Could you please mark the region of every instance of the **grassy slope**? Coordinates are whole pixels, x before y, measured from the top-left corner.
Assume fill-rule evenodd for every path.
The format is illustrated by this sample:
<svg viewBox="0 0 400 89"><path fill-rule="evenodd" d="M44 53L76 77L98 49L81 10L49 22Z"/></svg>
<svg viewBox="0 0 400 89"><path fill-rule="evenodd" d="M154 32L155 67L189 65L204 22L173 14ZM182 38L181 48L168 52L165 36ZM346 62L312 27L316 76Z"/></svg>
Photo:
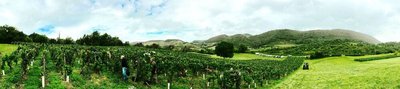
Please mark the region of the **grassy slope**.
<svg viewBox="0 0 400 89"><path fill-rule="evenodd" d="M0 52L2 53L3 57L4 55L12 53L13 51L17 49L18 46L9 44L0 44Z"/></svg>
<svg viewBox="0 0 400 89"><path fill-rule="evenodd" d="M381 60L365 62L357 62L352 60L355 58L361 58L359 57L332 57L316 60L306 60L310 65L310 70L302 70L300 69L290 76L285 79L279 84L274 87L277 88L301 88L305 89L314 88L322 89L329 88L359 89L372 88L400 88L400 76L397 75L400 74L400 58L397 58Z"/></svg>
<svg viewBox="0 0 400 89"><path fill-rule="evenodd" d="M228 58L228 59L243 60L259 59L269 59L280 60L283 58L276 58L270 57L266 57L254 54L246 53L235 53L233 58ZM212 58L223 58L215 55L211 55Z"/></svg>

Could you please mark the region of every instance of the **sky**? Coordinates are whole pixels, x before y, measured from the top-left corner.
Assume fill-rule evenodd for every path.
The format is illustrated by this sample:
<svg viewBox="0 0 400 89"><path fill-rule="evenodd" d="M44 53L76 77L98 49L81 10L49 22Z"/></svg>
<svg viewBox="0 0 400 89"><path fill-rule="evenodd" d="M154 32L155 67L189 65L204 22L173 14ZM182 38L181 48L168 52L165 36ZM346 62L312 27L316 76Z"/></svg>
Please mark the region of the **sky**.
<svg viewBox="0 0 400 89"><path fill-rule="evenodd" d="M71 37L76 40L85 34L89 34L96 30L102 33L107 33L113 36L117 36L124 41L134 42L152 40L179 39L186 41L201 40L205 40L211 37L222 34L226 34L230 35L248 33L254 35L276 29L291 29L304 31L308 30L323 29L344 29L351 30L367 34L372 36L383 42L396 41L400 41L400 0L0 0L0 25L8 25L13 26L27 34L36 33L44 34L51 38L57 38L60 34L61 38Z"/></svg>

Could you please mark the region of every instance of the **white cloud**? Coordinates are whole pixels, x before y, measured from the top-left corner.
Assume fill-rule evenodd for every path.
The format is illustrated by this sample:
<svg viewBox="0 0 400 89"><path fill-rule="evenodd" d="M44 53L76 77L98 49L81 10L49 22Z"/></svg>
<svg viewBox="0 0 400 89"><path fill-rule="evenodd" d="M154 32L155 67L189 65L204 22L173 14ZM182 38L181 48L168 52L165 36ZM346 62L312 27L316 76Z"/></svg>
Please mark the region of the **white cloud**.
<svg viewBox="0 0 400 89"><path fill-rule="evenodd" d="M400 5L400 1L394 0L329 0L231 0L71 0L38 0L34 1L18 0L0 0L0 25L6 24L15 26L26 33L38 32L41 27L50 25L54 26L54 32L46 35L55 38L60 32L62 37L71 37L76 39L86 34L90 33L95 29L101 29L100 32L106 32L127 41L140 41L160 39L182 39L186 41L197 40L203 40L216 35L223 34L232 34L243 33L258 34L270 30L284 28L303 30L343 28L365 33L373 36L382 41L400 41L399 39L400 27ZM147 34L160 32L163 34Z"/></svg>

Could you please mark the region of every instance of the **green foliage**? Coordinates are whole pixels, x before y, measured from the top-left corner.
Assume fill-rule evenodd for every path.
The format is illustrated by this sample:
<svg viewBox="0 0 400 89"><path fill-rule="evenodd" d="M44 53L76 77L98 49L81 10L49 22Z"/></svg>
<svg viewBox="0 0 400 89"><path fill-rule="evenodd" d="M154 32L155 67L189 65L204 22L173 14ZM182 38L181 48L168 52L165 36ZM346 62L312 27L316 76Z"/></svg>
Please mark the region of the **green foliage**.
<svg viewBox="0 0 400 89"><path fill-rule="evenodd" d="M16 55L26 55L24 56L16 56L20 59L24 59L35 58L37 60L46 57L47 66L46 71L49 71L48 76L49 88L65 88L63 83L60 82L64 76L61 75L70 75L71 83L74 88L125 88L131 84L147 85L145 84L156 85L161 83L159 82L170 82L174 84L181 83L181 84L172 86L178 88L187 88L191 85L192 81L187 78L194 79L199 78L199 74L205 74L211 77L207 77L207 80L213 84L218 84L225 85L219 88L223 88L232 85L232 83L239 87L243 88L243 84L250 82L248 81L237 81L238 79L231 80L234 78L246 78L247 80L254 81L261 85L266 81L281 79L298 68L303 63L304 59L302 58L289 57L284 60L221 60L210 58L205 55L200 55L196 53L190 53L158 49L151 49L140 47L115 47L93 46L61 45L22 44L21 42L19 50L15 51ZM22 82L30 85L24 85L30 88L38 88L40 85L39 78L44 71L38 68L40 62L35 62L33 67L28 71L28 81ZM129 82L123 81L121 77L121 66L120 55L124 55L127 59L129 72L130 73ZM21 70L13 71L21 73L20 75L11 75L14 76L25 75L21 72L27 67L16 67ZM105 78L99 78L92 80L97 75L108 76ZM20 60L17 65L26 65L29 63L25 63ZM24 80L20 77L17 77L16 83ZM218 79L219 75L224 75L225 77ZM74 67L77 71L71 71ZM235 69L234 71L230 71L231 68ZM232 77L231 74L237 74ZM206 87L198 87L202 89ZM116 83L121 84L123 85L117 85ZM104 81L100 79L105 79Z"/></svg>
<svg viewBox="0 0 400 89"><path fill-rule="evenodd" d="M55 39L49 39L49 42L47 43L56 44L57 44L57 40Z"/></svg>
<svg viewBox="0 0 400 89"><path fill-rule="evenodd" d="M175 46L176 45L169 45L165 47L165 49L170 50L174 50Z"/></svg>
<svg viewBox="0 0 400 89"><path fill-rule="evenodd" d="M134 44L134 46L139 47L144 47L143 43L138 43Z"/></svg>
<svg viewBox="0 0 400 89"><path fill-rule="evenodd" d="M130 45L129 41L125 41L123 44L123 46L130 46Z"/></svg>
<svg viewBox="0 0 400 89"><path fill-rule="evenodd" d="M70 78L72 82L73 80L72 85L76 87L80 87L84 84L86 84L86 80L85 82L84 77L83 79L80 75L76 74L72 74L71 73Z"/></svg>
<svg viewBox="0 0 400 89"><path fill-rule="evenodd" d="M322 52L315 52L314 54L310 55L310 59L316 59L325 57L324 53Z"/></svg>
<svg viewBox="0 0 400 89"><path fill-rule="evenodd" d="M226 58L232 58L234 55L234 47L232 43L225 42L221 42L217 44L215 48L215 52L217 56L220 56Z"/></svg>
<svg viewBox="0 0 400 89"><path fill-rule="evenodd" d="M240 87L242 81L242 77L240 71L231 69L231 70L224 72L220 78L219 85L220 83L220 88L225 89L240 89L241 85Z"/></svg>
<svg viewBox="0 0 400 89"><path fill-rule="evenodd" d="M156 49L160 48L160 45L158 44L153 43L153 44L147 46L147 48L151 48Z"/></svg>
<svg viewBox="0 0 400 89"><path fill-rule="evenodd" d="M123 44L123 42L117 37L112 37L106 33L102 35L97 31L96 31L91 34L87 35L86 34L81 38L77 40L77 43L83 45L100 46L122 46Z"/></svg>
<svg viewBox="0 0 400 89"><path fill-rule="evenodd" d="M380 44L379 45L366 43L366 42L352 40L342 39L336 39L338 40L320 41L316 41L312 43L298 45L293 47L279 48L272 48L272 47L265 50L261 50L260 52L263 52L267 54L282 55L316 55L313 53L317 53L319 52L323 53L322 57L337 56L345 55L348 56L357 56L370 55L388 53L393 53L394 51L391 46L384 46Z"/></svg>
<svg viewBox="0 0 400 89"><path fill-rule="evenodd" d="M56 73L53 72L49 73L49 78L48 76L46 80L50 81L49 82L46 87L46 88L53 89L65 89L66 87L66 86L62 84L62 80L63 81L61 77Z"/></svg>
<svg viewBox="0 0 400 89"><path fill-rule="evenodd" d="M41 74L40 76L41 72L40 69L38 67L34 67L30 69L30 72L29 70L27 77L28 75L28 78L25 82L24 80L25 88L30 89L36 89L41 87Z"/></svg>
<svg viewBox="0 0 400 89"><path fill-rule="evenodd" d="M33 33L28 36L31 40L32 39L33 42L42 43L47 43L49 40L50 39L46 37L48 36L37 34L38 33Z"/></svg>
<svg viewBox="0 0 400 89"><path fill-rule="evenodd" d="M75 42L72 38L68 37L64 40L64 44L74 44L74 42Z"/></svg>
<svg viewBox="0 0 400 89"><path fill-rule="evenodd" d="M239 44L238 51L239 53L243 53L247 52L248 48L248 47L242 44L240 46Z"/></svg>
<svg viewBox="0 0 400 89"><path fill-rule="evenodd" d="M0 26L0 43L5 43L20 42L30 42L32 41L27 35L22 32L17 30L15 27L6 25L2 25L4 26Z"/></svg>
<svg viewBox="0 0 400 89"><path fill-rule="evenodd" d="M362 58L354 59L354 61L362 62L369 61L377 60L388 59L393 58L400 57L399 55L386 55L386 56L372 57L366 58Z"/></svg>

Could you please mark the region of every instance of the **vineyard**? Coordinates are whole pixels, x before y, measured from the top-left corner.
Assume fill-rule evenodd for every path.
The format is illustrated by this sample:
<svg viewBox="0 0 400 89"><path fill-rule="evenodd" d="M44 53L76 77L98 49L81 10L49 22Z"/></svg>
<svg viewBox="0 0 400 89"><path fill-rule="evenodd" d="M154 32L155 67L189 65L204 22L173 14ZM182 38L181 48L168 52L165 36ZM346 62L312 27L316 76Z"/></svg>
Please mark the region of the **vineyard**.
<svg viewBox="0 0 400 89"><path fill-rule="evenodd" d="M298 57L288 57L283 60L269 60L265 59L245 60L233 60L210 58L209 56L195 53L190 53L138 47L106 46L93 46L61 45L38 44L28 43L19 43L17 50L3 57L1 61L1 70L4 71L0 76L0 87L17 88L46 88L50 89L57 88L132 88L184 88L220 88L224 89L241 88L254 88L266 86L271 86L272 82L281 79L296 70L302 65L304 58ZM122 75L121 56L123 56L127 59L128 65L127 69L128 79L124 80Z"/></svg>

